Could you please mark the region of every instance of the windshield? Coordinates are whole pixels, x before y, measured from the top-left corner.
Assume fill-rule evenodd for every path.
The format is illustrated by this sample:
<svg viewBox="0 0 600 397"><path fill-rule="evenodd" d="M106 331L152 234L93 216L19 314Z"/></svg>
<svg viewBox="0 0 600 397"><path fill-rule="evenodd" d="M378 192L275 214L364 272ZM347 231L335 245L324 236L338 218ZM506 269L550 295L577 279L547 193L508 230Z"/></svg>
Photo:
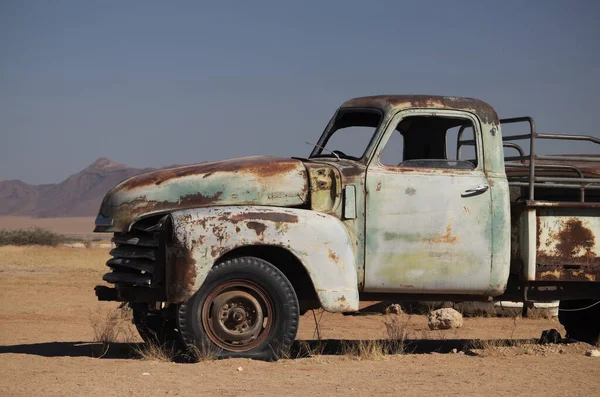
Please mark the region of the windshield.
<svg viewBox="0 0 600 397"><path fill-rule="evenodd" d="M334 121L323 134L309 157L328 157L345 158L355 160L359 160L363 157L370 142L382 119L382 114L376 110L360 110L353 109L349 110L342 110L337 113Z"/></svg>

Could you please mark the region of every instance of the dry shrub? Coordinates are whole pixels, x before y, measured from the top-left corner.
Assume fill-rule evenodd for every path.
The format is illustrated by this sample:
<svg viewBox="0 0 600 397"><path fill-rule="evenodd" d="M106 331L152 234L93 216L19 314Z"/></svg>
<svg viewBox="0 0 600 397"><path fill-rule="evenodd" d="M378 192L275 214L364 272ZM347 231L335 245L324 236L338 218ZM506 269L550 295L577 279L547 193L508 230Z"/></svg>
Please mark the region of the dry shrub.
<svg viewBox="0 0 600 397"><path fill-rule="evenodd" d="M36 227L31 229L3 230L0 230L0 246L9 245L23 246L26 245L39 245L56 246L60 244L75 242L75 240L64 235L40 228Z"/></svg>
<svg viewBox="0 0 600 397"><path fill-rule="evenodd" d="M292 347L289 351L285 352L280 352L277 359L291 359L310 358L314 358L323 354L327 346L327 342L318 340L308 341L298 341L297 345Z"/></svg>
<svg viewBox="0 0 600 397"><path fill-rule="evenodd" d="M198 362L214 361L218 358L219 352L212 349L207 344L200 347L193 344L187 345L186 354L186 358L191 361Z"/></svg>
<svg viewBox="0 0 600 397"><path fill-rule="evenodd" d="M314 357L323 354L326 347L326 343L321 341L311 344L306 341L302 341L300 344L299 356L301 351L307 357Z"/></svg>
<svg viewBox="0 0 600 397"><path fill-rule="evenodd" d="M389 355L406 354L406 344L405 344L407 332L406 327L410 317L405 321L401 321L399 316L391 313L383 322L385 326L387 335L387 339L381 340L362 340L355 342L346 342L342 343L341 350L341 355L349 356L357 359L372 360L380 360L384 359Z"/></svg>
<svg viewBox="0 0 600 397"><path fill-rule="evenodd" d="M398 315L390 315L384 322L388 338L388 346L387 347L390 354L405 354L405 342L407 335L406 327L410 317L404 322L401 322Z"/></svg>
<svg viewBox="0 0 600 397"><path fill-rule="evenodd" d="M133 351L143 360L151 361L166 362L172 362L178 353L177 349L172 345L161 345L157 343L151 342L147 342L142 344L139 344L133 347Z"/></svg>
<svg viewBox="0 0 600 397"><path fill-rule="evenodd" d="M348 356L360 360L380 360L385 359L387 352L387 341L377 340L361 340L355 343L349 342L342 343L341 355Z"/></svg>
<svg viewBox="0 0 600 397"><path fill-rule="evenodd" d="M132 327L132 311L127 307L121 307L105 311L99 307L94 311L90 311L88 316L93 332L93 342L102 344L102 352L100 356L104 356L108 351L110 344L119 342L130 343L136 341L136 333Z"/></svg>
<svg viewBox="0 0 600 397"><path fill-rule="evenodd" d="M488 340L473 340L469 341L467 348L470 350L495 350L500 348L511 347L521 347L535 343L528 341L517 340L511 339L506 340L504 339L490 339Z"/></svg>

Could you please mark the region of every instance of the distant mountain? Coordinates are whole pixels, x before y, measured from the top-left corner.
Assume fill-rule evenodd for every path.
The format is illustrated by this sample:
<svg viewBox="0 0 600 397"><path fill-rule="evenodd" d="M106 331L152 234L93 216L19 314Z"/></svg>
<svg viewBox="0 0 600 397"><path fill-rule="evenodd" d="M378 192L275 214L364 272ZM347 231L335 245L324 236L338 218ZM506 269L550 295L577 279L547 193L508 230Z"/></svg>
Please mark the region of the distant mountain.
<svg viewBox="0 0 600 397"><path fill-rule="evenodd" d="M105 158L100 158L80 172L72 175L62 182L57 184L31 185L18 180L0 181L0 215L14 215L43 217L95 216L103 198L107 191L121 181L134 175L155 170L151 168L140 169L113 162Z"/></svg>

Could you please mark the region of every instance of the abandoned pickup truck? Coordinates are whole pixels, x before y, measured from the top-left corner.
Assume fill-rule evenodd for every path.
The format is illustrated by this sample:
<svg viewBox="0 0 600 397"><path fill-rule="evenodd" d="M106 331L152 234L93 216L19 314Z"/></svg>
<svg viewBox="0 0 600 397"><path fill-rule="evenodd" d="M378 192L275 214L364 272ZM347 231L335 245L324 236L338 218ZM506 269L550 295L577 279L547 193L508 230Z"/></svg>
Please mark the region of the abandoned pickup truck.
<svg viewBox="0 0 600 397"><path fill-rule="evenodd" d="M360 300L400 300L405 299L465 301L488 300L561 300L560 320L571 337L588 340L598 338L600 327L600 269L600 155L536 155L536 143L541 140L586 141L600 149L600 139L589 136L537 134L532 118L499 119L492 107L479 100L455 97L398 95L350 99L338 109L307 158L249 157L161 170L129 178L107 192L96 220L95 232L114 232L115 247L107 264L112 270L102 278L113 286L96 286L97 299L126 302L133 309L134 321L143 338L207 348L219 356L274 359L289 348L295 338L301 313L321 307L330 312L355 312ZM520 123L527 128L518 134L502 136L502 125Z"/></svg>

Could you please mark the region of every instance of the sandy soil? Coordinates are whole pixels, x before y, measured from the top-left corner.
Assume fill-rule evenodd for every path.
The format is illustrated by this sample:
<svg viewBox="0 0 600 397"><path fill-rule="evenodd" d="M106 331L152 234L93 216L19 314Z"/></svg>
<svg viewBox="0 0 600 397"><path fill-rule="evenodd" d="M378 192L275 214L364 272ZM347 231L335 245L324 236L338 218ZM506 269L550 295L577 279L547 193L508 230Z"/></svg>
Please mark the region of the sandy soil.
<svg viewBox="0 0 600 397"><path fill-rule="evenodd" d="M9 230L37 228L45 229L72 237L80 238L86 240L104 240L109 241L113 235L106 233L93 233L95 217L70 217L48 218L36 218L24 216L0 216L0 230Z"/></svg>
<svg viewBox="0 0 600 397"><path fill-rule="evenodd" d="M416 395L530 395L534 396L597 395L600 388L600 358L585 357L589 345L576 343L543 346L530 343L546 329L557 328L564 336L564 330L555 319L466 318L462 329L445 331L429 331L425 316L399 315L408 334L410 355L357 356L337 354L328 350L308 358L286 359L271 363L242 360L207 361L193 364L136 359L131 347L140 346L138 336L125 332L120 337L130 343L114 343L104 358L98 358L100 345L91 343L94 338L91 322L114 310L116 304L96 302L92 287L100 282L108 254L106 249L93 249L29 247L0 247L0 358L0 396L61 395L121 396L126 395L315 395ZM387 316L347 316L318 313L322 338L329 340L329 346L339 345L341 340L348 340L347 345L386 337L384 321L389 321ZM298 339L307 342L315 338L315 324L311 312L302 317ZM482 348L470 350L466 347L480 344Z"/></svg>
<svg viewBox="0 0 600 397"><path fill-rule="evenodd" d="M52 218L36 218L24 216L0 216L0 229L14 230L15 229L24 229L38 227L54 231L58 233L75 234L81 234L92 233L94 226L95 217L74 217Z"/></svg>

